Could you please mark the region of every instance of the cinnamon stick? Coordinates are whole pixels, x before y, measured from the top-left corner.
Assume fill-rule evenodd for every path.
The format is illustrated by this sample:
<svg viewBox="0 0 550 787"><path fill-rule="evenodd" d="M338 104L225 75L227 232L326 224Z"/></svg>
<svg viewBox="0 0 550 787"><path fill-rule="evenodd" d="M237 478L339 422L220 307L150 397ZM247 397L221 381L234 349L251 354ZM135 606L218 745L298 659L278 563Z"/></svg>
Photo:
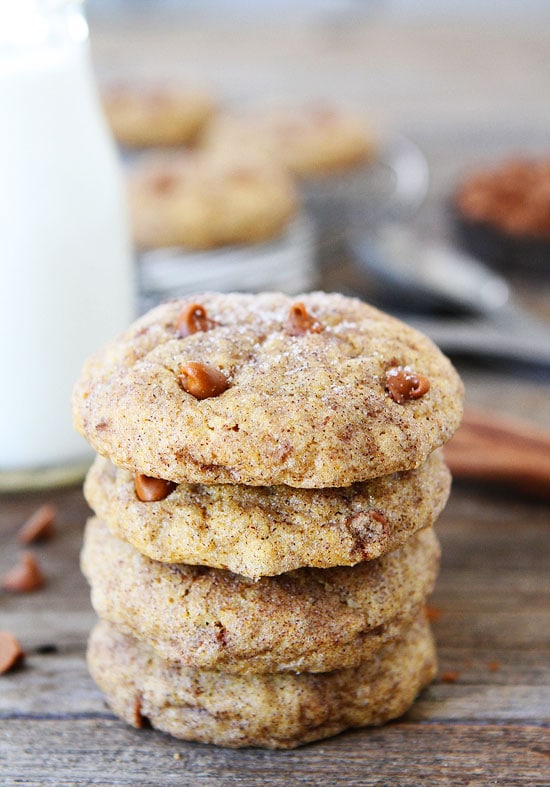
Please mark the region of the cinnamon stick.
<svg viewBox="0 0 550 787"><path fill-rule="evenodd" d="M542 429L535 424L505 415L499 415L475 408L467 408L462 424L444 449L446 460L455 477L503 483L541 499L550 500L550 432Z"/></svg>

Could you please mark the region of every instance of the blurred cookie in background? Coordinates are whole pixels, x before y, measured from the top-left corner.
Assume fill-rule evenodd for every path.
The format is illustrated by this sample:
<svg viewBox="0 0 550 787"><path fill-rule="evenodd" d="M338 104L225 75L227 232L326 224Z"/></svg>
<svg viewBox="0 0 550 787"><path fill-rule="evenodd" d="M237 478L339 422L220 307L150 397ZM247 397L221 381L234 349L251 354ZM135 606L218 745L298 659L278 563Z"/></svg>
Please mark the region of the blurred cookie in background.
<svg viewBox="0 0 550 787"><path fill-rule="evenodd" d="M129 204L135 244L140 249L179 246L192 250L209 249L232 244L251 244L278 236L296 213L298 205L296 190L291 177L281 165L265 155L224 149L215 151L189 152L174 152L158 151L142 156L129 173Z"/></svg>
<svg viewBox="0 0 550 787"><path fill-rule="evenodd" d="M327 100L320 102L298 105L271 105L216 115L200 137L200 145L215 150L255 149L281 162L295 178L305 210L314 220L317 233L318 263L321 269L331 268L336 262L341 270L346 258L345 235L348 223L348 204L371 193L373 164L378 154L378 141L367 119L358 110L343 108Z"/></svg>
<svg viewBox="0 0 550 787"><path fill-rule="evenodd" d="M137 265L141 312L146 311L164 300L203 290L254 292L270 288L294 294L315 287L317 277L315 227L301 210L296 187L292 177L280 163L262 154L245 151L178 151L158 150L141 154L128 169L128 197L134 243L138 253Z"/></svg>
<svg viewBox="0 0 550 787"><path fill-rule="evenodd" d="M143 148L159 146L183 146L192 144L201 130L214 114L216 106L214 99L205 91L167 82L155 84L143 84L123 83L106 86L102 91L102 98L106 117L116 139L122 146L130 148Z"/></svg>
<svg viewBox="0 0 550 787"><path fill-rule="evenodd" d="M201 145L212 148L255 147L277 158L298 178L318 178L344 171L362 164L373 156L376 146L374 135L367 123L359 114L337 108L325 103L296 107L275 107L255 110L248 112L217 115L201 137Z"/></svg>

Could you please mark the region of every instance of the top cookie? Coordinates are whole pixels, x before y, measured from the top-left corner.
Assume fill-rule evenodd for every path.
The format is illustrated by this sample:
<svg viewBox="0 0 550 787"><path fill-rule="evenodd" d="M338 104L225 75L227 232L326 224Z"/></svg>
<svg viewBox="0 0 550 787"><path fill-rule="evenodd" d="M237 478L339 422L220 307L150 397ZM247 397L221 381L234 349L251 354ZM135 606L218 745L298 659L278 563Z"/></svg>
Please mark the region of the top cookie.
<svg viewBox="0 0 550 787"><path fill-rule="evenodd" d="M197 134L213 115L215 108L212 98L203 91L166 83L160 84L123 84L106 88L103 92L103 104L107 119L116 138L122 145L131 148L159 146L178 146L191 143Z"/></svg>
<svg viewBox="0 0 550 787"><path fill-rule="evenodd" d="M254 485L285 485L308 488L342 486L418 466L453 434L462 416L463 385L449 361L426 336L359 300L318 291L293 298L279 293L245 294L202 294L160 305L87 360L73 394L74 424L100 454L122 467L147 475L180 483L236 483Z"/></svg>
<svg viewBox="0 0 550 787"><path fill-rule="evenodd" d="M190 250L201 250L236 244L256 243L276 238L287 227L296 213L298 204L296 189L292 179L283 166L267 157L240 150L226 153L219 152L159 151L143 155L130 171L128 182L128 199L134 242L141 249L171 246L181 246Z"/></svg>
<svg viewBox="0 0 550 787"><path fill-rule="evenodd" d="M361 164L372 157L375 147L372 133L363 119L356 115L328 106L282 107L260 110L246 114L222 114L214 118L201 136L201 144L207 147L235 149L239 147L254 148L267 152L284 163L293 174L301 178L317 178L341 172Z"/></svg>

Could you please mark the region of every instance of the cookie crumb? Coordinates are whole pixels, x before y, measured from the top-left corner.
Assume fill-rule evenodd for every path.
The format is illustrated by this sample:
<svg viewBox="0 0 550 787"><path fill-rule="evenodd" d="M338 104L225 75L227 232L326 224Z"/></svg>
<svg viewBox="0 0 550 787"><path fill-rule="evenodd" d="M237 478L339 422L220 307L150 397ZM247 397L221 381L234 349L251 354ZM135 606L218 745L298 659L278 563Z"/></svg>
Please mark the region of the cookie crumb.
<svg viewBox="0 0 550 787"><path fill-rule="evenodd" d="M440 675L440 680L445 683L455 683L459 679L460 675L459 671L453 670L455 671L449 671L445 672Z"/></svg>
<svg viewBox="0 0 550 787"><path fill-rule="evenodd" d="M21 663L25 655L18 641L12 633L7 631L0 631L0 674L4 674Z"/></svg>
<svg viewBox="0 0 550 787"><path fill-rule="evenodd" d="M36 559L32 553L28 552L23 552L20 556L19 562L9 571L5 574L1 581L0 586L5 590L16 593L22 593L31 592L40 588L45 584L45 579Z"/></svg>
<svg viewBox="0 0 550 787"><path fill-rule="evenodd" d="M57 510L52 504L45 504L37 509L23 524L19 529L17 533L17 540L20 544L25 545L39 541L46 540L52 537L54 533L54 524L57 514Z"/></svg>
<svg viewBox="0 0 550 787"><path fill-rule="evenodd" d="M437 621L441 618L442 614L441 610L435 607L431 606L427 606L426 611L427 616L429 621L432 623Z"/></svg>
<svg viewBox="0 0 550 787"><path fill-rule="evenodd" d="M181 760L181 754L178 752L174 752L173 757L174 760Z"/></svg>

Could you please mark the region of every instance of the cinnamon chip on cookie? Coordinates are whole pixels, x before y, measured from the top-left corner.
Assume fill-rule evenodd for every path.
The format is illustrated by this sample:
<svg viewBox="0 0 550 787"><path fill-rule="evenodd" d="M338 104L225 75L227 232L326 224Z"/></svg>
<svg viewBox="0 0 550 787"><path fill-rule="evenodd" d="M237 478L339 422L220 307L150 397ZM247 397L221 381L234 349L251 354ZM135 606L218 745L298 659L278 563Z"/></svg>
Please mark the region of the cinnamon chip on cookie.
<svg viewBox="0 0 550 787"><path fill-rule="evenodd" d="M122 468L179 483L274 485L301 487L338 487L418 467L453 434L462 416L463 386L451 363L426 336L355 298L317 292L293 298L280 294L202 294L164 304L147 314L87 362L74 391L73 408L75 426L98 451ZM178 379L182 369L199 363L222 371L232 384L221 394L202 399L183 395ZM421 373L429 382L429 391L398 407L387 392L388 364ZM180 312L199 303L216 326L179 339L173 334ZM298 303L302 322L311 315L313 328L296 337L282 329Z"/></svg>

